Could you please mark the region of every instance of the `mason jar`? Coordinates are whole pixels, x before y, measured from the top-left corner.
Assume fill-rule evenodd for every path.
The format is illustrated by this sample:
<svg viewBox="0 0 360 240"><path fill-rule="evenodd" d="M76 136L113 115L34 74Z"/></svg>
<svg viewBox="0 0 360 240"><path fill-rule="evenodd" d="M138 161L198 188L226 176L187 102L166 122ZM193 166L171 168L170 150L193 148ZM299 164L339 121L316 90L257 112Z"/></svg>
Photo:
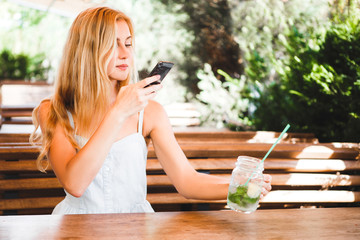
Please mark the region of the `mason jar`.
<svg viewBox="0 0 360 240"><path fill-rule="evenodd" d="M264 168L261 159L245 156L239 156L232 172L231 181L229 187L227 201L227 205L233 210L242 212L246 213L250 213L256 211L259 202L263 184L263 172Z"/></svg>

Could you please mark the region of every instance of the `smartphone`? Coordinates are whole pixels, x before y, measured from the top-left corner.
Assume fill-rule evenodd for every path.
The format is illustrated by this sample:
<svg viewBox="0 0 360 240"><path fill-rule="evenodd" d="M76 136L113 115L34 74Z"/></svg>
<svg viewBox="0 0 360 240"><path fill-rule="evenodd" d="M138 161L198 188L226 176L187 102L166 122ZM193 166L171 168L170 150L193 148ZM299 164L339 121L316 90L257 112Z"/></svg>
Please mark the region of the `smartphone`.
<svg viewBox="0 0 360 240"><path fill-rule="evenodd" d="M149 77L156 75L160 75L161 77L159 81L153 82L144 87L146 88L152 85L160 84L163 79L164 79L167 74L171 69L173 67L174 63L166 61L161 61L157 63L157 64L153 69L148 76Z"/></svg>

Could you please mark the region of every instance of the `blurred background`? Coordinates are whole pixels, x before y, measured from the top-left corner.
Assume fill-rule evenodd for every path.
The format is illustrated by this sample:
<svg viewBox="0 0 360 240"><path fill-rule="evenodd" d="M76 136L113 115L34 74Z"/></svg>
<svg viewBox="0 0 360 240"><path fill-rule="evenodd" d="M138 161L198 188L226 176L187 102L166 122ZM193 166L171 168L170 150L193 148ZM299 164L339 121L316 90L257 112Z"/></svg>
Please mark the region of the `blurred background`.
<svg viewBox="0 0 360 240"><path fill-rule="evenodd" d="M0 0L0 79L2 83L2 104L14 103L14 93L8 89L15 89L25 103L40 101L41 97L50 94L68 30L73 20L80 11L89 7L104 5L121 10L132 18L135 28L137 66L141 77L145 76L159 60L174 61L175 66L165 79L163 89L156 99L165 106L176 104L190 104L198 112L196 125L217 128L225 128L238 131L251 130L281 131L287 123L291 124L291 132L312 132L322 142L338 141L347 142L360 142L360 0L200 0L196 1L174 0L129 0L125 1L105 0L98 1L84 0L69 1L65 0L38 0L20 1ZM20 87L23 82L31 85L44 87L25 94Z"/></svg>

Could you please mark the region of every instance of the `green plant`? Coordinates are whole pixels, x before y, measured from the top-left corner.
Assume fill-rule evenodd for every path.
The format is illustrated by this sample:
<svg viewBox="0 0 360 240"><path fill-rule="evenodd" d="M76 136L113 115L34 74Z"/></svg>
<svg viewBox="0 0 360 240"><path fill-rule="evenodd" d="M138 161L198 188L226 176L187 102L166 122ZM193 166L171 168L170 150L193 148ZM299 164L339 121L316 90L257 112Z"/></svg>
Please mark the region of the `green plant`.
<svg viewBox="0 0 360 240"><path fill-rule="evenodd" d="M198 71L197 76L200 80L198 86L201 92L195 97L202 103L202 107L200 110L202 113L202 121L208 125L214 125L217 127L228 127L234 130L243 130L251 128L251 124L248 119L249 101L249 90L246 77L243 74L239 79L231 77L222 70L218 70L218 74L224 77L225 81L223 82L217 79L213 73L209 64L206 64L203 70Z"/></svg>
<svg viewBox="0 0 360 240"><path fill-rule="evenodd" d="M213 121L222 126L226 126L234 130L240 130L254 128L254 123L259 123L259 120L253 116L254 106L259 107L259 103L270 108L278 118L269 120L267 111L261 112L257 111L257 117L261 117L261 119L267 119L256 125L257 127L272 130L274 127L282 130L287 118L283 114L284 107L274 109L275 107L268 106L268 101L278 99L276 95L282 95L282 87L278 84L280 80L280 75L284 67L284 61L289 58L287 50L283 43L286 39L286 35L295 25L297 29L306 29L310 35L313 30L324 23L320 22L325 18L322 13L326 12L327 8L326 1L303 1L297 0L286 2L274 0L243 1L229 0L231 8L232 23L234 38L240 47L245 57L245 73L229 82L229 77L225 78L224 85L214 83L215 79L202 76L201 83L198 85L201 91L197 98L200 99L200 96L209 95L204 102L204 96L201 99L209 109L204 120ZM238 89L234 95L232 89L236 89L234 82L239 83L246 78L246 91ZM274 87L274 92L264 91L270 87ZM243 106L243 99L247 100L246 109ZM229 120L222 124L225 114ZM218 100L219 93L225 100ZM276 104L283 105L286 104L280 101ZM207 80L209 81L209 86L205 85ZM239 98L238 102L232 98ZM229 114L231 108L233 113ZM221 101L224 105L219 105ZM213 117L208 115L213 113ZM233 85L229 87L230 82Z"/></svg>
<svg viewBox="0 0 360 240"><path fill-rule="evenodd" d="M44 81L48 79L48 74L51 69L51 66L46 58L46 55L43 53L39 53L30 58L30 62L27 73L27 78L30 79L40 81Z"/></svg>
<svg viewBox="0 0 360 240"><path fill-rule="evenodd" d="M310 38L315 29L320 31L327 20L328 5L326 0L294 0L290 1L268 0L241 0L229 0L233 25L233 34L243 53L245 62L245 73L248 78L259 86L269 84L274 81L279 81L279 76L277 72L283 68L282 63L284 59L288 58L288 54L283 42L286 38L287 33L294 27L301 32L307 32Z"/></svg>
<svg viewBox="0 0 360 240"><path fill-rule="evenodd" d="M188 88L190 92L196 95L199 91L197 84L199 80L196 76L197 71L204 68L204 64L211 64L211 69L218 79L224 80L224 78L216 72L220 69L226 72L233 77L239 77L244 71L243 62L240 49L232 34L232 25L231 10L228 0L200 0L196 1L176 0L161 0L167 10L175 15L182 16L179 20L179 24L178 28L186 31L189 37L182 48L183 59L179 60L177 64L186 77L181 79L181 83Z"/></svg>
<svg viewBox="0 0 360 240"><path fill-rule="evenodd" d="M16 55L12 54L10 50L4 49L0 54L0 79L24 79L27 73L27 68L29 63L29 59L26 55L20 54L21 55Z"/></svg>
<svg viewBox="0 0 360 240"><path fill-rule="evenodd" d="M256 101L257 108L253 116L253 121L258 129L269 130L281 130L280 125L275 122L287 122L291 124L293 131L300 131L313 132L322 141L359 141L360 121L360 23L357 10L357 14L350 13L347 17L338 18L328 29L324 37L319 37L316 42L307 37L294 27L287 37L286 47L289 58L283 62L284 66L283 70L279 73L281 77L279 84L269 84Z"/></svg>
<svg viewBox="0 0 360 240"><path fill-rule="evenodd" d="M50 68L50 66L44 66L45 56L44 54L38 54L32 57L25 54L13 54L9 49L4 49L0 54L0 79L21 80L27 79L44 80L46 79L46 75Z"/></svg>

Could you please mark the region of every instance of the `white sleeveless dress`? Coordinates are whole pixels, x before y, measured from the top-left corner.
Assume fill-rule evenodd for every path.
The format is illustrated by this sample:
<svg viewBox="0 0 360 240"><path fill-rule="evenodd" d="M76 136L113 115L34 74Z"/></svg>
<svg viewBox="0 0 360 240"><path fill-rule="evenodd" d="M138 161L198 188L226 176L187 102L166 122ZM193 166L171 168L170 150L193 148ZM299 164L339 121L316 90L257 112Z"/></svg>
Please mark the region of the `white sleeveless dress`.
<svg viewBox="0 0 360 240"><path fill-rule="evenodd" d="M155 212L146 198L147 192L146 170L147 152L147 148L145 140L142 135L143 116L144 112L141 111L139 117L138 132L125 137L113 144L101 168L94 179L81 197L77 198L73 196L65 191L66 195L65 199L56 206L52 214L85 214L108 213L123 213L146 212ZM83 147L88 140L78 135L74 136L80 147ZM71 125L74 126L72 115L68 113Z"/></svg>

